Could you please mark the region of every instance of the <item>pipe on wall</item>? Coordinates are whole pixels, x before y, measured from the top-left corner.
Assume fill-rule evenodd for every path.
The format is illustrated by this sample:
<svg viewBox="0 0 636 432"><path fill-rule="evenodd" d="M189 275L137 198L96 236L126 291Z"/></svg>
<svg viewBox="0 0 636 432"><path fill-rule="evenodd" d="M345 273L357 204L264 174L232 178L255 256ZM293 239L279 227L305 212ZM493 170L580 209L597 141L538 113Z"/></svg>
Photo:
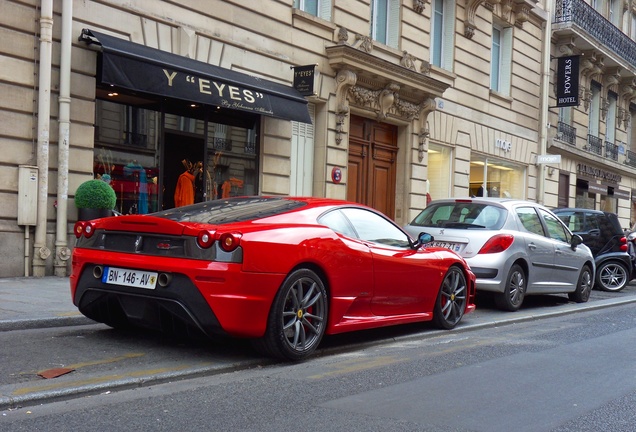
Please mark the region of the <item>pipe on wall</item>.
<svg viewBox="0 0 636 432"><path fill-rule="evenodd" d="M34 243L33 272L34 277L44 277L46 260L50 255L50 250L46 247L48 196L49 154L50 124L51 75L52 41L53 15L53 0L42 0L41 4L40 25L40 32L38 102L37 143L38 191L38 197L37 218Z"/></svg>
<svg viewBox="0 0 636 432"><path fill-rule="evenodd" d="M68 246L68 193L69 161L70 113L71 98L70 93L71 71L72 26L73 0L63 0L60 71L59 102L59 132L58 155L56 239L55 244L54 275L64 278L67 274L67 262L70 257L70 250Z"/></svg>

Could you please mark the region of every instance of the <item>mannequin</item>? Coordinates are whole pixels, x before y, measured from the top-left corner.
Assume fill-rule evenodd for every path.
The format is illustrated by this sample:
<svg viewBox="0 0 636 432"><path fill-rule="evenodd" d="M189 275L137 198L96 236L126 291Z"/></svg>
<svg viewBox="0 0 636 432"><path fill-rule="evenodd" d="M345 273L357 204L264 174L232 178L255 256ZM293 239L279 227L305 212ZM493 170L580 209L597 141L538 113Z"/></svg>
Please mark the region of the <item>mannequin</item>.
<svg viewBox="0 0 636 432"><path fill-rule="evenodd" d="M175 207L179 207L194 204L195 192L194 182L196 173L202 169L202 162L197 162L196 164L192 164L189 160L185 159L181 161L186 170L179 177L176 187L174 197Z"/></svg>

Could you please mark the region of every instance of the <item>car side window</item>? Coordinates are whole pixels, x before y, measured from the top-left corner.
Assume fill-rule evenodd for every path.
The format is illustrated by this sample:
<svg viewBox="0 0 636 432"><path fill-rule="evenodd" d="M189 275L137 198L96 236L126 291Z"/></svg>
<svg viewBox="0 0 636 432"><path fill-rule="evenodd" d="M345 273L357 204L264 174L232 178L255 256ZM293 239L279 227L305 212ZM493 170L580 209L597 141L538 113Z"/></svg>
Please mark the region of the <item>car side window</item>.
<svg viewBox="0 0 636 432"><path fill-rule="evenodd" d="M542 236L545 236L545 232L540 220L539 216L533 207L518 207L515 211L524 229L529 232L535 234Z"/></svg>
<svg viewBox="0 0 636 432"><path fill-rule="evenodd" d="M386 219L375 213L364 209L354 208L346 208L341 211L354 227L359 239L381 244L398 247L410 247L408 235L395 225Z"/></svg>
<svg viewBox="0 0 636 432"><path fill-rule="evenodd" d="M548 231L549 237L553 239L568 243L570 242L571 236L564 225L559 218L539 208L539 212L545 223Z"/></svg>
<svg viewBox="0 0 636 432"><path fill-rule="evenodd" d="M327 226L331 229L336 232L352 238L357 238L357 235L353 229L350 223L340 210L335 210L327 213L321 216L318 220L319 223Z"/></svg>

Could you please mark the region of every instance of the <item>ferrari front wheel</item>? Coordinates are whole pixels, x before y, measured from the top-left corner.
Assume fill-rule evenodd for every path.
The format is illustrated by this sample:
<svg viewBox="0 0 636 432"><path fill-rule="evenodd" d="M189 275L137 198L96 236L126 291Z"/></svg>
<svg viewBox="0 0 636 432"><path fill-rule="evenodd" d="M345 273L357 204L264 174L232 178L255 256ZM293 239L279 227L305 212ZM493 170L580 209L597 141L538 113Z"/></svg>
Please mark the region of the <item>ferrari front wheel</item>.
<svg viewBox="0 0 636 432"><path fill-rule="evenodd" d="M459 267L454 266L450 267L443 280L438 293L433 314L433 322L436 327L444 329L452 329L459 323L463 316L466 307L467 297L467 284L465 276L463 272Z"/></svg>
<svg viewBox="0 0 636 432"><path fill-rule="evenodd" d="M314 352L319 344L325 332L328 314L328 300L325 287L319 276L314 272L308 269L300 269L293 272L285 279L276 296L270 310L266 332L263 338L254 341L254 346L261 352L270 356L286 360L298 361L306 358Z"/></svg>

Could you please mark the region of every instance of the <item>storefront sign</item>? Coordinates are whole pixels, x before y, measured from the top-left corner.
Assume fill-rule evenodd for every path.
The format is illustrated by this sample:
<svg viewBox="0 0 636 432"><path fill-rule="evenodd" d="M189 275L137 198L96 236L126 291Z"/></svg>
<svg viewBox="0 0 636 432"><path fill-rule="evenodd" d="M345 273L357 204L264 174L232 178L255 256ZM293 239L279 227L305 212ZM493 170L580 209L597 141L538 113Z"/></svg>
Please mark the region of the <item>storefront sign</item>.
<svg viewBox="0 0 636 432"><path fill-rule="evenodd" d="M579 163L581 164L577 164L577 174L580 175L594 178L607 181L611 183L621 183L621 176L618 174L606 171L602 169L593 167L585 164Z"/></svg>
<svg viewBox="0 0 636 432"><path fill-rule="evenodd" d="M618 189L614 189L613 194L614 197L617 198L621 199L625 199L629 200L630 198L630 192L628 191Z"/></svg>
<svg viewBox="0 0 636 432"><path fill-rule="evenodd" d="M607 195L608 193L608 189L606 185L601 185L596 183L590 182L589 181L588 188L588 192L591 193L599 193L603 195Z"/></svg>
<svg viewBox="0 0 636 432"><path fill-rule="evenodd" d="M562 57L558 58L557 81L556 91L557 93L557 107L579 106L579 56L574 56Z"/></svg>
<svg viewBox="0 0 636 432"><path fill-rule="evenodd" d="M182 100L307 123L311 123L306 99L293 87L199 61L124 40L90 30L84 29L80 40L93 44L100 44L102 48L98 61L97 73L98 83L152 95Z"/></svg>
<svg viewBox="0 0 636 432"><path fill-rule="evenodd" d="M537 158L537 164L560 164L561 162L561 155L538 155Z"/></svg>
<svg viewBox="0 0 636 432"><path fill-rule="evenodd" d="M316 65L308 65L306 66L297 66L293 67L294 73L293 87L300 92L303 96L310 96L318 94L315 89L316 88L315 84L317 75Z"/></svg>
<svg viewBox="0 0 636 432"><path fill-rule="evenodd" d="M495 145L496 148L499 148L505 151L506 152L510 152L511 150L511 143L510 141L506 141L502 139L497 139Z"/></svg>

